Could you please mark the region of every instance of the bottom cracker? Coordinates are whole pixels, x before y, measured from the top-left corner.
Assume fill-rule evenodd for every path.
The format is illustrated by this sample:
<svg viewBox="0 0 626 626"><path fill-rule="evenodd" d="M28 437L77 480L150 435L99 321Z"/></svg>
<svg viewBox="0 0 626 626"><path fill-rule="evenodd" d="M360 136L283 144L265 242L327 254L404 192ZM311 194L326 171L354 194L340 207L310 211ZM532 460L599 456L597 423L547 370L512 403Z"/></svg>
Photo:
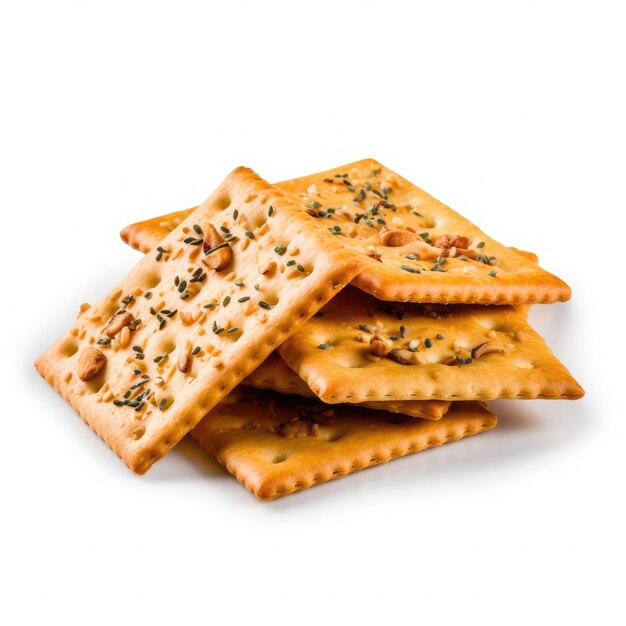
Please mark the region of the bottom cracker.
<svg viewBox="0 0 626 626"><path fill-rule="evenodd" d="M400 417L385 411L370 410L348 405L330 406L298 397L282 397L278 403L276 394L247 391L240 388L236 395L214 408L192 431L192 436L259 499L269 500L313 486L377 464L492 429L497 423L497 418L481 402L454 402L445 417L437 421Z"/></svg>

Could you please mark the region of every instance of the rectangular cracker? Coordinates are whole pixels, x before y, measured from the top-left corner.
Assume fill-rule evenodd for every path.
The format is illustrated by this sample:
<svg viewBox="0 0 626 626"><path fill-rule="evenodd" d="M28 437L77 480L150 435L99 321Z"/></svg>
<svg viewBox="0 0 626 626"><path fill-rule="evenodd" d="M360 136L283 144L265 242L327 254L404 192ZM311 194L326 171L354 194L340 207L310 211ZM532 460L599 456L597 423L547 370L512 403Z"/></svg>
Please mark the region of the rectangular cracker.
<svg viewBox="0 0 626 626"><path fill-rule="evenodd" d="M454 402L448 413L439 421L405 418L383 411L374 411L355 406L341 405L331 410L317 402L300 398L278 399L271 395L250 394L245 392L228 403L220 403L192 430L192 436L252 493L262 500L268 500L335 479L365 468L492 429L496 426L497 418L480 402Z"/></svg>
<svg viewBox="0 0 626 626"><path fill-rule="evenodd" d="M321 312L277 348L284 360L301 377L317 396L327 403L399 400L487 400L499 398L523 398L576 399L583 395L583 390L526 320L524 314L509 306L442 305L382 302L350 286L324 307ZM380 348L380 340L391 349L404 351L380 358L372 354L372 341ZM413 364L402 364L390 356L403 357Z"/></svg>
<svg viewBox="0 0 626 626"><path fill-rule="evenodd" d="M317 398L307 385L286 363L279 354L275 351L257 368L243 380L242 384L253 388L273 390L283 394L293 394L309 398ZM424 419L439 420L448 410L451 402L443 401L404 401L366 402L358 405L366 408L382 410Z"/></svg>
<svg viewBox="0 0 626 626"><path fill-rule="evenodd" d="M241 384L258 389L272 390L284 394L298 395L309 398L318 398L299 375L291 369L276 350L269 357L243 380ZM400 401L386 400L388 401L359 403L358 406L408 415L425 419L440 419L449 409L450 401L424 400L409 401L411 400ZM516 310L526 318L531 305L515 305ZM524 255L535 256L530 253L523 251L518 251ZM340 401L350 401L349 397Z"/></svg>
<svg viewBox="0 0 626 626"><path fill-rule="evenodd" d="M355 259L332 235L319 229L315 220L290 203L279 192L247 168L237 168L220 186L217 191L163 240L159 248L143 258L125 278L84 314L36 362L37 371L60 392L87 424L137 473L143 473L160 458L242 379L267 357L272 350L352 279L359 269ZM107 364L90 380L79 379L80 364L88 356L97 361L90 349L100 350ZM116 320L132 315L132 324L118 331L107 346L98 343L113 315L123 310ZM202 234L210 232L211 223L226 239L216 251L205 254ZM233 258L221 272L204 265L230 249ZM287 266L287 259L296 259L297 265ZM130 333L137 319L142 322Z"/></svg>
<svg viewBox="0 0 626 626"><path fill-rule="evenodd" d="M571 290L562 280L542 269L532 259L524 258L489 237L475 225L419 188L373 159L366 159L319 173L278 183L279 187L292 195L294 202L300 202L303 209L317 215L320 227L333 229L339 239L364 260L363 270L352 283L382 300L444 303L508 304L564 301L570 298ZM150 250L185 213L179 212L130 225L120 234L127 243L144 251ZM448 243L459 237L467 238L467 248L461 257L458 245L453 250L445 247L445 236L450 236Z"/></svg>

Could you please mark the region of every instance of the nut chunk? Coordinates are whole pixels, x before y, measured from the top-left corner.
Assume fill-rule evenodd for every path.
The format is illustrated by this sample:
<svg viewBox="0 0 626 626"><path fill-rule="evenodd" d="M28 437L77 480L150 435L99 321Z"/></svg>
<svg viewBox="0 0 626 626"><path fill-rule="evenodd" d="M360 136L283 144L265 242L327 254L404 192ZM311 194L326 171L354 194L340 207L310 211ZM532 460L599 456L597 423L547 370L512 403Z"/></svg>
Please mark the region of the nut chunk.
<svg viewBox="0 0 626 626"><path fill-rule="evenodd" d="M484 355L490 353L501 353L505 352L505 346L498 341L490 341L482 344L473 349L472 354L472 358L479 358Z"/></svg>
<svg viewBox="0 0 626 626"><path fill-rule="evenodd" d="M383 228L380 232L380 240L382 245L392 247L400 247L411 243L417 240L417 235L408 231L395 230Z"/></svg>
<svg viewBox="0 0 626 626"><path fill-rule="evenodd" d="M437 238L434 243L435 246L444 249L456 248L465 249L469 249L469 240L467 237L458 235L449 235L443 235Z"/></svg>
<svg viewBox="0 0 626 626"><path fill-rule="evenodd" d="M78 376L80 380L88 381L95 377L100 371L106 362L106 357L103 352L95 348L86 348L81 353L78 364Z"/></svg>
<svg viewBox="0 0 626 626"><path fill-rule="evenodd" d="M296 420L281 424L277 427L276 432L281 435L289 439L311 436L315 437L319 437L319 427L316 423L312 423L308 421L298 419Z"/></svg>
<svg viewBox="0 0 626 626"><path fill-rule="evenodd" d="M203 248L206 256L201 260L206 266L219 272L227 267L230 263L232 259L232 250L228 242L223 242L221 237L213 225L208 223L204 229L205 234Z"/></svg>
<svg viewBox="0 0 626 626"><path fill-rule="evenodd" d="M393 349L386 355L390 358L401 364L406 365L414 365L418 364L419 360L418 353L403 349Z"/></svg>
<svg viewBox="0 0 626 626"><path fill-rule="evenodd" d="M129 326L133 320L133 316L126 310L120 310L115 314L102 330L102 334L111 337L115 336L119 332L125 327Z"/></svg>
<svg viewBox="0 0 626 626"><path fill-rule="evenodd" d="M370 339L370 353L371 353L379 357L383 357L387 356L393 345L391 340L381 335L377 334Z"/></svg>

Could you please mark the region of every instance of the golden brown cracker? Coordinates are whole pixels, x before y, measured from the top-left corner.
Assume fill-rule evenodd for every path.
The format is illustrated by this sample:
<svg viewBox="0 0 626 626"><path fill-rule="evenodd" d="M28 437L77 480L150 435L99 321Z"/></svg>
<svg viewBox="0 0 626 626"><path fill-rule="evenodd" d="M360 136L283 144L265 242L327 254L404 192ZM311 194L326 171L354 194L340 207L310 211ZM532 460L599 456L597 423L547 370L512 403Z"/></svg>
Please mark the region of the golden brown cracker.
<svg viewBox="0 0 626 626"><path fill-rule="evenodd" d="M473 303L480 304L552 302L569 299L571 291L563 281L489 237L475 225L402 177L372 159L365 159L332 170L282 183L281 188L299 197L304 205L318 213L318 221L336 232L345 243L368 257L363 270L353 281L354 285L382 300L445 303Z"/></svg>
<svg viewBox="0 0 626 626"><path fill-rule="evenodd" d="M152 253L145 256L127 276L90 309L84 312L64 335L35 362L38 372L63 395L85 422L137 473L144 473L283 340L353 278L359 269L353 255L278 191L247 168L237 168L219 187L213 195L168 235ZM207 253L202 238L222 242ZM227 264L214 269L216 259Z"/></svg>
<svg viewBox="0 0 626 626"><path fill-rule="evenodd" d="M250 491L261 500L268 500L335 479L365 468L491 429L497 424L497 418L480 402L456 402L439 422L398 416L384 411L375 411L342 404L330 410L319 402L298 398L276 400L270 396L249 395L245 393L233 402L219 404L192 430L192 435Z"/></svg>
<svg viewBox="0 0 626 626"><path fill-rule="evenodd" d="M330 170L277 184L301 203L303 209L314 215L322 228L328 229L364 260L363 270L352 283L382 300L445 303L508 304L550 302L569 299L571 291L563 281L539 267L536 262L502 246L460 215L405 179L370 158ZM177 213L128 226L121 234L125 241L144 251L151 249L165 233Z"/></svg>
<svg viewBox="0 0 626 626"><path fill-rule="evenodd" d="M129 225L121 231L120 235L124 242L136 249L146 253L155 247L173 230L193 212L198 206L187 209L173 212L153 218Z"/></svg>
<svg viewBox="0 0 626 626"><path fill-rule="evenodd" d="M294 394L309 398L317 398L306 384L285 362L277 352L273 352L264 362L243 380L242 384L255 388L273 390L283 394ZM420 418L436 420L441 418L449 408L450 402L444 401L391 401L379 402L373 401L360 404L365 408L384 410L395 413L399 413Z"/></svg>
<svg viewBox="0 0 626 626"><path fill-rule="evenodd" d="M317 396L327 403L399 400L487 400L499 398L553 398L576 399L583 395L583 390L550 350L542 338L530 327L523 314L509 306L441 305L426 305L381 302L351 286L336 297L315 317L285 341L278 349L285 361L307 384Z"/></svg>

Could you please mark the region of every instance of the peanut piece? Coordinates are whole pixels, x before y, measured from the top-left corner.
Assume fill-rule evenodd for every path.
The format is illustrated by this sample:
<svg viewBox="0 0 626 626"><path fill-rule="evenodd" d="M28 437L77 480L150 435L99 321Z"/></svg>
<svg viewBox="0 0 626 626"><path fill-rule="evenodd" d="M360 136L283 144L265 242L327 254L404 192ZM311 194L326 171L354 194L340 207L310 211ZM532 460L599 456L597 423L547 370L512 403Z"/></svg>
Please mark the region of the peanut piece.
<svg viewBox="0 0 626 626"><path fill-rule="evenodd" d="M226 268L230 263L232 259L232 250L228 244L215 250L222 242L222 238L213 225L209 223L205 226L204 233L204 239L203 248L206 256L202 260L203 264L213 270L220 271Z"/></svg>
<svg viewBox="0 0 626 626"><path fill-rule="evenodd" d="M459 249L467 250L469 247L469 239L464 236L447 234L439 237L434 241L434 246L444 249L449 249L453 247L457 248L457 253L464 254Z"/></svg>
<svg viewBox="0 0 626 626"><path fill-rule="evenodd" d="M102 334L111 337L115 336L123 328L128 326L132 320L132 316L127 310L121 310L116 313L106 325L102 331Z"/></svg>
<svg viewBox="0 0 626 626"><path fill-rule="evenodd" d="M129 343L130 341L130 330L128 326L124 326L126 327L123 327L119 334L118 339L119 343L122 348L126 347Z"/></svg>
<svg viewBox="0 0 626 626"><path fill-rule="evenodd" d="M416 241L418 237L414 234L406 231L386 229L380 231L379 235L382 245L393 247L403 246Z"/></svg>
<svg viewBox="0 0 626 626"><path fill-rule="evenodd" d="M417 364L417 360L416 356L418 353L409 351L404 349L394 349L389 352L386 356L404 365L413 365Z"/></svg>
<svg viewBox="0 0 626 626"><path fill-rule="evenodd" d="M100 371L106 362L106 357L103 352L95 348L86 348L81 353L78 364L78 376L80 380L87 381L93 379Z"/></svg>
<svg viewBox="0 0 626 626"><path fill-rule="evenodd" d="M505 352L505 346L501 343L497 341L490 341L482 344L478 346L472 350L472 358L479 358L484 355L490 353L501 353Z"/></svg>
<svg viewBox="0 0 626 626"><path fill-rule="evenodd" d="M391 340L381 335L376 334L371 337L370 342L370 352L375 355L381 357L385 357L390 351L393 345Z"/></svg>

